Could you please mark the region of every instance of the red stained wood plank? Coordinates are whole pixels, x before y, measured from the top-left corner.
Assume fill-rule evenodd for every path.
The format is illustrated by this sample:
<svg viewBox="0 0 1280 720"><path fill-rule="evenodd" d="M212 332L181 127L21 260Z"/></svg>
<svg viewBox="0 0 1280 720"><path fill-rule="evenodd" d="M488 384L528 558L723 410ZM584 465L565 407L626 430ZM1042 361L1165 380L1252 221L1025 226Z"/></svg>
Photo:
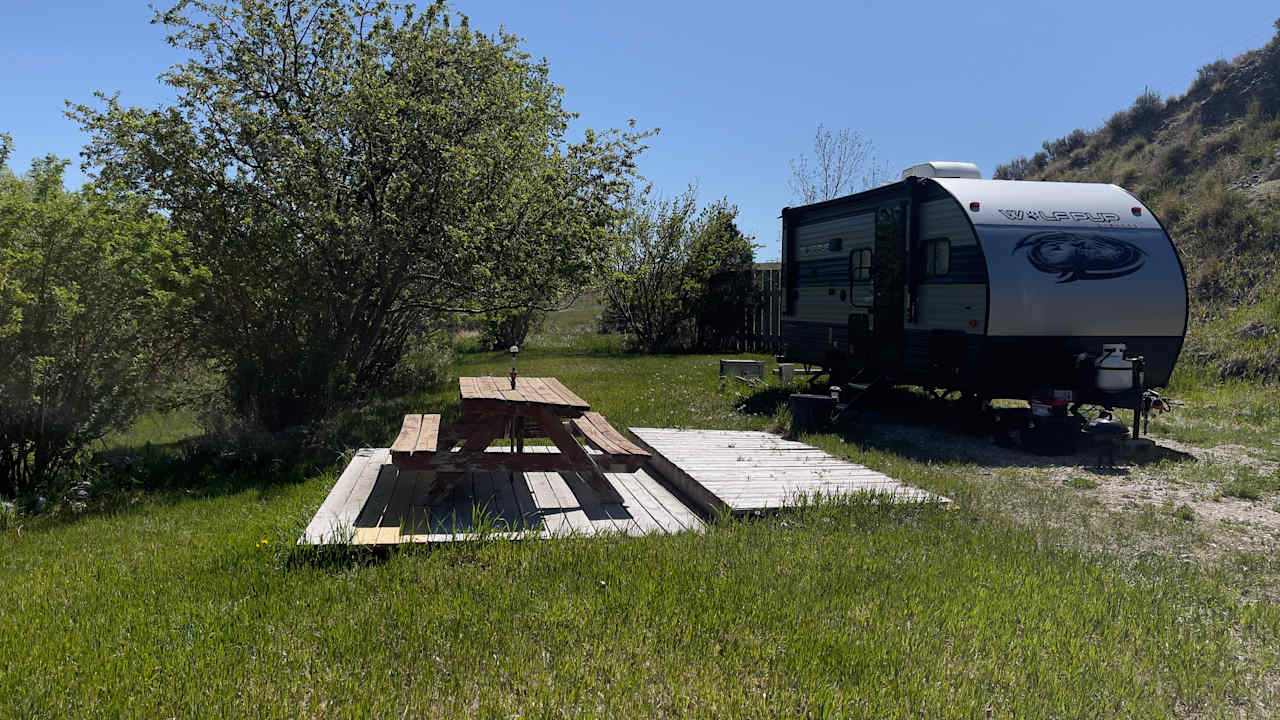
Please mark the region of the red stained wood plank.
<svg viewBox="0 0 1280 720"><path fill-rule="evenodd" d="M437 414L421 415L420 433L414 448L414 452L428 452L433 453L437 451L441 415Z"/></svg>
<svg viewBox="0 0 1280 720"><path fill-rule="evenodd" d="M542 404L557 405L561 404L560 398L554 395L547 386L543 378L531 377L518 379L518 384L524 385L526 394L530 397L532 402L536 402Z"/></svg>
<svg viewBox="0 0 1280 720"><path fill-rule="evenodd" d="M603 453L608 454L618 453L622 450L604 434L599 431L589 417L593 413L585 413L582 417L572 420L574 426L585 436L588 441Z"/></svg>
<svg viewBox="0 0 1280 720"><path fill-rule="evenodd" d="M598 430L612 441L617 446L625 453L642 455L647 457L648 453L637 446L630 441L611 425L607 421L603 416L598 413L590 413L592 416L591 420Z"/></svg>
<svg viewBox="0 0 1280 720"><path fill-rule="evenodd" d="M459 377L460 398L465 401L496 401L516 403L534 403L576 410L586 410L590 408L590 404L567 388L555 378L520 377L514 390L510 387L509 378L486 377Z"/></svg>
<svg viewBox="0 0 1280 720"><path fill-rule="evenodd" d="M604 453L617 456L625 456L632 455L644 458L649 457L649 453L629 441L607 422L601 414L594 412L585 412L582 417L574 420L574 424ZM623 461L626 457L617 457L612 459Z"/></svg>
<svg viewBox="0 0 1280 720"><path fill-rule="evenodd" d="M389 449L393 452L412 452L417 445L421 429L422 415L418 414L409 414L404 416L402 427L399 434Z"/></svg>
<svg viewBox="0 0 1280 720"><path fill-rule="evenodd" d="M543 379L546 383L556 394L560 396L567 405L585 410L589 409L590 405L585 400L578 396L561 383L558 379L552 377Z"/></svg>

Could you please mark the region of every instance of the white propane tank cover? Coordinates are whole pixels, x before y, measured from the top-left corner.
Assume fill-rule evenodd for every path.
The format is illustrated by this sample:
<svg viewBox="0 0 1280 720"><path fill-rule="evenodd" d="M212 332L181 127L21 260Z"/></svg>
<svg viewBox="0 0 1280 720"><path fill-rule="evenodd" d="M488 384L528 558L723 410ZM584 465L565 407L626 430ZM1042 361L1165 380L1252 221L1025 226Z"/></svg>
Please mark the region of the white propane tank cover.
<svg viewBox="0 0 1280 720"><path fill-rule="evenodd" d="M981 173L976 164L968 162L940 161L932 161L910 167L902 171L900 179L905 179L909 177L935 178L962 178L981 179Z"/></svg>
<svg viewBox="0 0 1280 720"><path fill-rule="evenodd" d="M1133 388L1133 363L1125 358L1126 345L1121 343L1103 344L1103 354L1095 361L1096 373L1095 383L1098 389L1104 392L1121 392Z"/></svg>

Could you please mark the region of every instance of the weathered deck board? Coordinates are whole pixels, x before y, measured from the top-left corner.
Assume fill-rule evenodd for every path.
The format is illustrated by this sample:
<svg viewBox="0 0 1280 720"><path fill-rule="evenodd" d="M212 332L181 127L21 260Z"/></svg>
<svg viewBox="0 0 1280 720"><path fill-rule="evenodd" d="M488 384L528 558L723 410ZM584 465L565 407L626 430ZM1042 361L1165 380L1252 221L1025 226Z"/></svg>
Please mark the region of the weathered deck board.
<svg viewBox="0 0 1280 720"><path fill-rule="evenodd" d="M738 514L777 509L796 504L802 497L848 495L867 493L895 502L950 501L943 497L904 485L888 476L859 465L841 460L803 443L785 440L766 433L737 431L676 430L656 428L629 428L642 446L653 454L652 466L708 513L727 512Z"/></svg>
<svg viewBox="0 0 1280 720"><path fill-rule="evenodd" d="M430 496L434 472L400 471L391 463L388 449L361 449L340 477L298 543L307 544L344 543L378 545L455 541L475 538L473 522L480 508L497 536L543 538L614 533L631 535L704 529L704 522L681 499L646 470L630 473L607 473L606 478L624 501L608 503L576 473L473 471L458 479L447 491ZM556 452L554 447L533 446L525 449L535 453Z"/></svg>

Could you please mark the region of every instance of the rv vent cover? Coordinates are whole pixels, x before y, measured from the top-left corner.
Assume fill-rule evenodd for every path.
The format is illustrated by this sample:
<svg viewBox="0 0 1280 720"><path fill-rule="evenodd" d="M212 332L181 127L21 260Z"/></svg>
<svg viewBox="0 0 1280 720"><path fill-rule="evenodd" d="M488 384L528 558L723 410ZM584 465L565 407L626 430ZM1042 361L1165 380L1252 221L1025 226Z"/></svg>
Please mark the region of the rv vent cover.
<svg viewBox="0 0 1280 720"><path fill-rule="evenodd" d="M981 173L975 164L967 162L934 161L913 166L902 171L901 180L912 176L927 178L981 178Z"/></svg>

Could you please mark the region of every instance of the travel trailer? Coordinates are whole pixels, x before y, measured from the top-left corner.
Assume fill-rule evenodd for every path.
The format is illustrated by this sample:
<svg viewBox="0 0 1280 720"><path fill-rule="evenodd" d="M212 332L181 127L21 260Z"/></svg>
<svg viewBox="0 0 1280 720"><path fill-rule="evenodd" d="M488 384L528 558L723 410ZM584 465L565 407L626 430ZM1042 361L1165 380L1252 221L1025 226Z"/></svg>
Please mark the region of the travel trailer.
<svg viewBox="0 0 1280 720"><path fill-rule="evenodd" d="M1145 390L1167 384L1184 341L1188 311L1185 272L1169 235L1147 207L1123 188L1108 184L986 180L971 163L933 162L906 169L899 181L845 197L782 210L783 300L781 331L785 360L821 366L831 372L831 385L846 386L882 382L961 391L980 399L1052 397L1058 402L1140 409Z"/></svg>

